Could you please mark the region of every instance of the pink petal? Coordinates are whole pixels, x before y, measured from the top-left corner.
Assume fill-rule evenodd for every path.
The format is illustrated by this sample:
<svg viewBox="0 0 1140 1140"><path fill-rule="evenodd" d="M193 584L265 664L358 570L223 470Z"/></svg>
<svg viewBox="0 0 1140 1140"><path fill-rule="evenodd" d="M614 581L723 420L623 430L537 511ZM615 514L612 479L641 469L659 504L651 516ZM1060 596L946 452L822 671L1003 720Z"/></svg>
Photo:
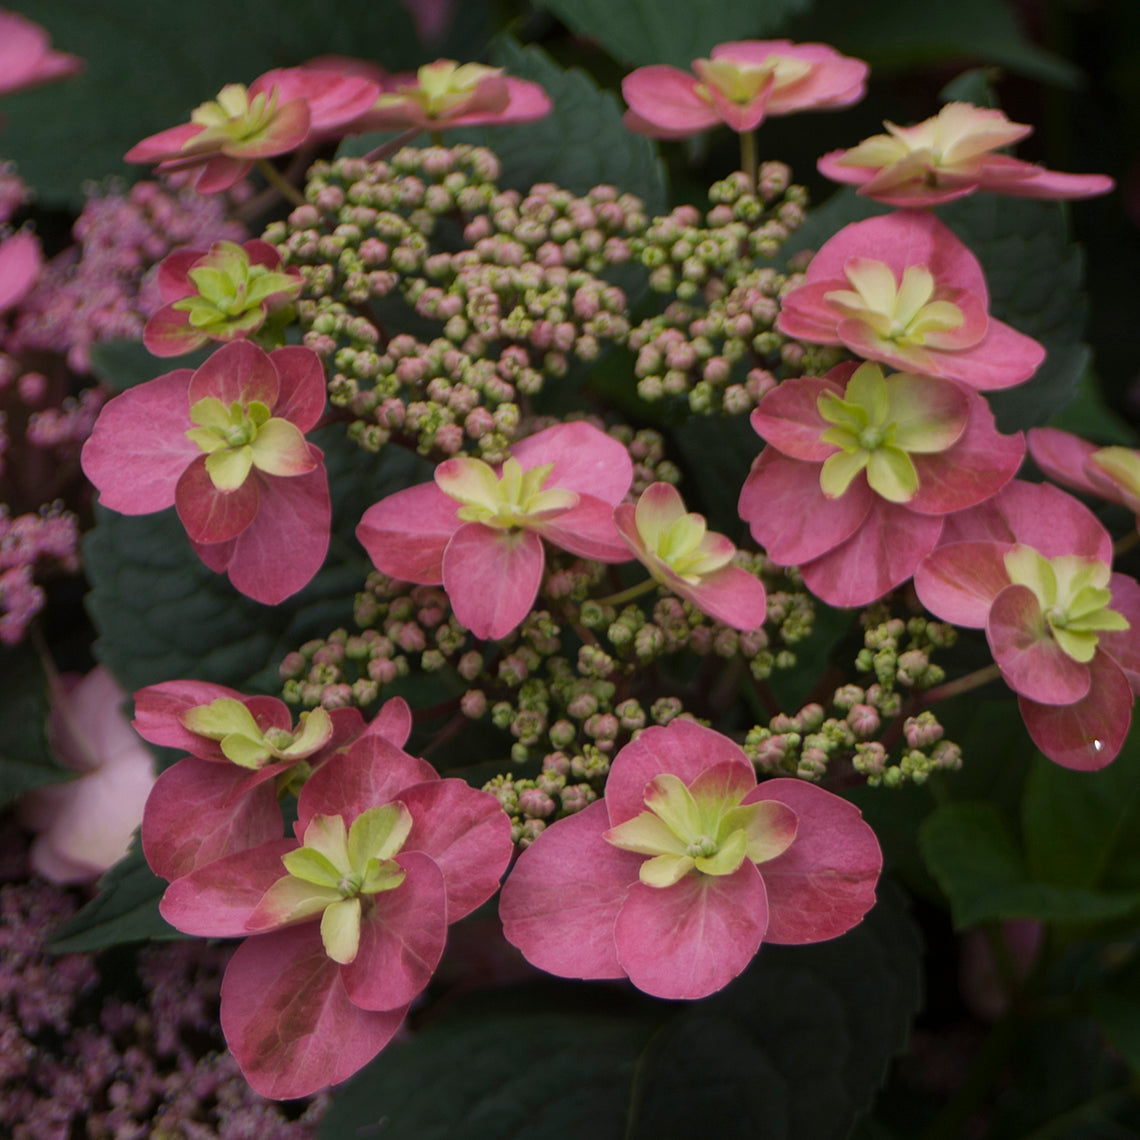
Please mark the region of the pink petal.
<svg viewBox="0 0 1140 1140"><path fill-rule="evenodd" d="M186 354L206 344L209 338L189 324L189 313L175 309L172 304L167 304L153 314L148 320L144 330L143 340L146 348L154 356L165 358Z"/></svg>
<svg viewBox="0 0 1140 1140"><path fill-rule="evenodd" d="M666 132L665 137L676 137L704 130L721 122L719 114L696 94L697 81L693 76L675 68L663 65L640 67L622 80L622 92L624 99L637 119L639 133L656 134L661 131ZM648 124L649 130L640 129L641 123Z"/></svg>
<svg viewBox="0 0 1140 1140"><path fill-rule="evenodd" d="M561 977L599 979L624 977L613 938L614 921L631 885L636 882L643 857L614 847L601 838L610 825L605 803L598 800L580 812L551 824L522 854L503 886L499 908L505 937L536 967Z"/></svg>
<svg viewBox="0 0 1140 1140"><path fill-rule="evenodd" d="M466 916L494 894L513 854L510 823L498 800L488 793L472 788L463 780L451 778L416 784L402 791L399 797L412 815L413 825L402 850L421 852L430 857L443 873L447 894L447 922L452 923Z"/></svg>
<svg viewBox="0 0 1140 1140"><path fill-rule="evenodd" d="M764 883L755 864L746 859L736 871L723 877L691 873L669 888L653 888L638 881L631 886L613 929L621 964L634 986L654 996L672 999L698 999L720 990L747 967L758 950L768 925L769 910Z"/></svg>
<svg viewBox="0 0 1140 1140"><path fill-rule="evenodd" d="M678 719L666 727L651 726L623 748L614 759L605 789L605 798L611 827L615 827L645 811L645 787L650 780L663 773L674 774L688 787L709 768L721 764L730 764L738 768L750 784L755 782L754 769L741 749L726 736L688 720Z"/></svg>
<svg viewBox="0 0 1140 1140"><path fill-rule="evenodd" d="M773 448L766 448L754 463L742 489L738 507L740 515L749 525L753 539L780 565L799 565L818 557L855 534L868 517L877 498L862 477L853 481L845 494L836 499L827 499L820 486L820 465L787 458Z"/></svg>
<svg viewBox="0 0 1140 1140"><path fill-rule="evenodd" d="M1102 769L1117 756L1128 735L1131 721L1132 692L1127 677L1106 653L1097 652L1090 664L1091 682L1088 695L1080 701L1067 705L1044 705L1019 696L1018 703L1022 717L1033 741L1046 756L1063 767L1085 771Z"/></svg>
<svg viewBox="0 0 1140 1140"><path fill-rule="evenodd" d="M184 434L194 426L190 420L187 391L193 372L183 368L129 389L111 399L102 409L80 456L84 473L100 492L100 503L124 514L143 515L174 505L176 484L185 469L202 451Z"/></svg>
<svg viewBox="0 0 1140 1140"><path fill-rule="evenodd" d="M687 599L703 613L733 628L748 632L760 627L765 620L767 599L763 582L738 566L727 566L702 577L698 585L690 585L674 575L669 575L668 584L678 595Z"/></svg>
<svg viewBox="0 0 1140 1140"><path fill-rule="evenodd" d="M788 292L781 300L776 325L777 329L786 336L816 344L837 345L842 343L838 331L841 315L825 297L830 293L848 288L849 284L846 277L820 278L811 274L809 264L809 274L804 284Z"/></svg>
<svg viewBox="0 0 1140 1140"><path fill-rule="evenodd" d="M274 416L292 422L303 434L315 428L324 412L327 392L324 369L319 356L310 349L299 346L286 346L270 353L270 359L278 374L280 387L276 405L270 408Z"/></svg>
<svg viewBox="0 0 1140 1140"><path fill-rule="evenodd" d="M84 67L83 61L71 54L52 50L47 32L37 24L15 12L0 11L0 94L5 94L74 74Z"/></svg>
<svg viewBox="0 0 1140 1140"><path fill-rule="evenodd" d="M499 639L511 632L524 620L534 605L543 573L544 557L541 539L531 531L499 531L480 523L462 524L448 543L443 560L443 581L456 619L476 637L482 639Z"/></svg>
<svg viewBox="0 0 1140 1140"><path fill-rule="evenodd" d="M1135 692L1140 691L1140 585L1131 577L1121 574L1113 574L1110 581L1112 597L1110 608L1122 614L1130 623L1129 630L1114 632L1103 632L1099 634L1098 649L1110 656L1123 671Z"/></svg>
<svg viewBox="0 0 1140 1140"><path fill-rule="evenodd" d="M1050 479L1067 487L1098 498L1107 497L1104 490L1090 479L1085 465L1098 449L1096 445L1066 431L1046 427L1030 429L1027 434L1029 452L1035 464Z"/></svg>
<svg viewBox="0 0 1140 1140"><path fill-rule="evenodd" d="M26 228L0 242L0 313L18 303L27 295L39 274L42 267L42 257L39 240Z"/></svg>
<svg viewBox="0 0 1140 1140"><path fill-rule="evenodd" d="M1091 669L1068 656L1050 634L1040 604L1032 590L1025 586L1009 585L996 596L988 616L986 634L994 659L1001 669L1003 678L1014 691L1034 701L1052 705L1070 705L1084 697L1089 691Z"/></svg>
<svg viewBox="0 0 1140 1140"><path fill-rule="evenodd" d="M795 841L784 853L759 866L767 891L769 908L768 941L783 944L800 944L836 938L857 924L875 903L875 887L882 868L882 854L876 837L855 806L829 792L799 779L781 778L764 781L744 802L748 803L771 799L786 805L796 813L798 823Z"/></svg>
<svg viewBox="0 0 1140 1140"><path fill-rule="evenodd" d="M984 339L974 347L951 354L939 354L940 375L948 379L955 379L981 391L987 391L1008 388L1029 379L1045 360L1045 348L1034 339L991 317Z"/></svg>
<svg viewBox="0 0 1140 1140"><path fill-rule="evenodd" d="M343 73L331 67L309 64L291 68L275 69L260 76L250 86L250 97L277 87L281 102L303 100L310 112L309 137L336 133L370 108L380 95L380 85L363 76Z"/></svg>
<svg viewBox="0 0 1140 1140"><path fill-rule="evenodd" d="M220 347L194 372L187 395L191 407L203 398L212 397L219 399L228 409L234 402L246 408L252 401L259 401L271 410L277 405L280 388L278 374L268 354L247 340L238 340Z"/></svg>
<svg viewBox="0 0 1140 1140"><path fill-rule="evenodd" d="M216 488L206 467L207 455L200 454L184 469L175 489L175 502L180 520L192 542L207 544L221 543L234 539L250 526L259 510L261 479L251 474L239 487L232 491L221 491Z"/></svg>
<svg viewBox="0 0 1140 1140"><path fill-rule="evenodd" d="M578 503L553 517L533 524L529 528L560 548L584 558L610 563L630 561L629 551L617 531L613 518L614 506L610 503L586 494L580 494Z"/></svg>
<svg viewBox="0 0 1140 1140"><path fill-rule="evenodd" d="M331 511L327 473L322 461L314 470L291 478L275 478L252 473L260 484L259 508L254 521L237 537L227 568L231 583L243 594L266 605L276 605L299 591L310 582L324 563L330 541ZM323 461L323 455L315 446L308 446Z"/></svg>
<svg viewBox="0 0 1140 1140"><path fill-rule="evenodd" d="M205 128L197 123L187 123L173 127L149 136L133 147L124 156L124 161L132 163L147 164L158 163L177 158L185 154L183 147L190 140L202 133Z"/></svg>
<svg viewBox="0 0 1140 1140"><path fill-rule="evenodd" d="M942 529L942 520L939 516L920 515L876 497L862 526L847 540L800 568L805 584L818 597L834 607L850 607L867 605L909 579L921 562L935 547Z"/></svg>
<svg viewBox="0 0 1140 1140"><path fill-rule="evenodd" d="M171 925L185 933L209 937L234 937L247 933L247 923L270 886L287 874L281 857L299 846L295 839L278 839L253 847L239 850L200 866L173 881L167 889L160 904L160 913Z"/></svg>
<svg viewBox="0 0 1140 1140"><path fill-rule="evenodd" d="M978 176L979 188L1013 196L1037 199L1078 199L1101 195L1109 192L1116 186L1112 178L1102 175L1080 175L1051 171L1037 165L1024 162L1007 155L990 155L986 159Z"/></svg>
<svg viewBox="0 0 1140 1140"><path fill-rule="evenodd" d="M167 255L159 265L155 279L162 301L168 304L194 294L197 290L188 273L209 251L190 248L179 248Z"/></svg>
<svg viewBox="0 0 1140 1140"><path fill-rule="evenodd" d="M525 438L510 448L511 454L526 471L553 462L554 467L545 484L546 488L563 488L594 497L612 505L621 501L629 490L633 477L632 462L625 447L614 438L585 422L577 421L552 427Z"/></svg>
<svg viewBox="0 0 1140 1140"><path fill-rule="evenodd" d="M506 87L506 101L504 105L481 109L475 108L447 117L444 126L506 125L533 121L546 116L552 110L552 102L542 87L534 82L503 75L499 81Z"/></svg>
<svg viewBox="0 0 1140 1140"><path fill-rule="evenodd" d="M857 367L853 361L833 368L825 378L805 377L787 380L767 394L752 413L750 421L753 428L761 437L787 457L820 464L837 450L835 445L821 442L820 435L832 426L819 412L818 401L826 391L842 398L846 383Z"/></svg>
<svg viewBox="0 0 1140 1140"><path fill-rule="evenodd" d="M367 509L355 534L378 570L398 580L437 585L443 582L442 559L448 542L462 524L456 515L460 505L439 489L433 481L394 493Z"/></svg>
<svg viewBox="0 0 1140 1140"><path fill-rule="evenodd" d="M346 993L355 1006L370 1010L392 1010L404 1008L427 986L443 953L449 916L443 875L429 856L408 850L395 858L405 872L404 881L395 889L374 895L364 903L359 950L353 962L342 967L342 975Z"/></svg>
<svg viewBox="0 0 1140 1140"><path fill-rule="evenodd" d="M984 628L993 602L998 593L1010 586L1010 578L1004 563L1004 555L1010 549L1009 545L994 542L957 542L941 546L926 558L915 571L914 582L916 592L923 606L941 619L966 628Z"/></svg>
<svg viewBox="0 0 1140 1140"><path fill-rule="evenodd" d="M249 1084L263 1096L284 1100L305 1096L346 1079L369 1062L388 1044L403 1022L407 1008L381 1012L365 1011L349 1001L338 965L326 956L315 922L247 939L230 959L222 985L221 1024L228 1045Z"/></svg>
<svg viewBox="0 0 1140 1140"><path fill-rule="evenodd" d="M193 183L195 191L206 195L220 193L230 189L249 174L254 165L253 159L260 156L250 154L248 158L217 154L211 157L200 167ZM174 164L165 164L157 169L159 173L166 173L173 168ZM281 153L277 149L271 153Z"/></svg>
<svg viewBox="0 0 1140 1140"><path fill-rule="evenodd" d="M283 837L284 831L274 779L288 764L271 765L254 773L232 764L222 764L189 756L162 772L147 801L142 830L143 851L154 873L172 881L216 859Z"/></svg>
<svg viewBox="0 0 1140 1140"><path fill-rule="evenodd" d="M385 702L365 730L364 735L376 734L402 750L410 736L413 723L411 710L406 700L399 697L394 697Z"/></svg>

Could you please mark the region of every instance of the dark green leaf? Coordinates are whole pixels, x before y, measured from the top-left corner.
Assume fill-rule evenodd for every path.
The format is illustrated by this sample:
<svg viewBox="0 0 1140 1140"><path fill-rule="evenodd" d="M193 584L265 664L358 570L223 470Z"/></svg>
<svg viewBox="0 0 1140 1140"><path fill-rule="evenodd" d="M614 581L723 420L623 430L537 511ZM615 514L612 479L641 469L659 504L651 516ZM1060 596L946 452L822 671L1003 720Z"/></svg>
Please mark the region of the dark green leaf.
<svg viewBox="0 0 1140 1140"><path fill-rule="evenodd" d="M1121 1053L1128 1064L1136 1072L1140 1072L1140 958L1134 953L1129 962L1094 988L1091 998L1091 1012L1112 1044Z"/></svg>
<svg viewBox="0 0 1140 1140"><path fill-rule="evenodd" d="M67 780L74 774L56 762L48 745L47 733L50 699L46 678L34 651L26 643L12 648L0 648L0 690L4 694L0 724L0 808L35 787Z"/></svg>
<svg viewBox="0 0 1140 1140"><path fill-rule="evenodd" d="M181 937L159 914L158 904L167 884L149 869L136 839L130 853L99 880L99 893L55 931L49 948L56 953L89 952L128 942Z"/></svg>
<svg viewBox="0 0 1140 1140"><path fill-rule="evenodd" d="M971 103L979 107L998 108L997 96L992 85L1001 77L998 68L987 67L973 69L966 71L944 86L939 93L939 98L945 102L958 101Z"/></svg>
<svg viewBox="0 0 1140 1140"><path fill-rule="evenodd" d="M578 34L596 41L621 62L632 65L665 64L688 68L694 58L706 57L716 44L740 39L759 38L781 29L790 17L809 9L813 0L719 0L715 3L696 3L688 0L553 0L538 0Z"/></svg>
<svg viewBox="0 0 1140 1140"><path fill-rule="evenodd" d="M1138 441L1137 432L1133 427L1109 408L1104 399L1100 385L1092 371L1087 370L1081 380L1075 399L1050 420L1050 426L1071 432L1102 444L1135 447Z"/></svg>
<svg viewBox="0 0 1140 1140"><path fill-rule="evenodd" d="M154 357L139 340L113 340L92 345L89 354L92 373L112 392L117 393L179 368L197 369L217 346L213 344L174 360L164 360Z"/></svg>

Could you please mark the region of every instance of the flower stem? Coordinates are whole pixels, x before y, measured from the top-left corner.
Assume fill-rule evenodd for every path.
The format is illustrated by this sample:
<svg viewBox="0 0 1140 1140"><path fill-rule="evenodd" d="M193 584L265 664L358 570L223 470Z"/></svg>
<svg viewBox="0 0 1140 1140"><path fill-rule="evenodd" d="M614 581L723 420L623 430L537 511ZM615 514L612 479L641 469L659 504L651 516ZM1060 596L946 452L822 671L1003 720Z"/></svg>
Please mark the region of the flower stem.
<svg viewBox="0 0 1140 1140"><path fill-rule="evenodd" d="M269 184L281 194L285 199L298 206L306 205L306 199L300 191L283 177L279 171L267 160L263 158L257 160L257 166Z"/></svg>
<svg viewBox="0 0 1140 1140"><path fill-rule="evenodd" d="M755 130L740 133L741 157L741 166L748 180L749 189L753 192L758 190L757 181L758 161L757 157L756 136Z"/></svg>
<svg viewBox="0 0 1140 1140"><path fill-rule="evenodd" d="M973 690L1000 678L1000 667L995 663L950 682L934 687L922 695L921 706L926 707Z"/></svg>
<svg viewBox="0 0 1140 1140"><path fill-rule="evenodd" d="M410 143L421 133L421 128L413 127L381 145L364 155L363 161L371 163L381 161Z"/></svg>
<svg viewBox="0 0 1140 1140"><path fill-rule="evenodd" d="M655 588L658 584L655 579L650 578L642 582L619 592L600 599L594 599L598 605L611 605L618 606L642 596Z"/></svg>
<svg viewBox="0 0 1140 1140"><path fill-rule="evenodd" d="M1140 543L1140 530L1132 530L1127 534L1116 540L1113 546L1113 550L1114 556L1118 557ZM1140 527L1140 521L1138 521L1138 527Z"/></svg>

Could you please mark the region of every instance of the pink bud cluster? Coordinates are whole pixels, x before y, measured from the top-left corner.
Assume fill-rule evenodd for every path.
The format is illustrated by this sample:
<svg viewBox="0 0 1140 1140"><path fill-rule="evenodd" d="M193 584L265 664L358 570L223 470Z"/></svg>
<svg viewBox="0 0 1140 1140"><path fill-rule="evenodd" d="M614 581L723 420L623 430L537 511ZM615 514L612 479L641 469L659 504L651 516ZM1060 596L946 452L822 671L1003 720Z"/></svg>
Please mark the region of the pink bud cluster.
<svg viewBox="0 0 1140 1140"><path fill-rule="evenodd" d="M30 513L12 517L7 506L0 502L0 644L13 645L22 640L29 624L45 605L46 595L36 580L54 573L75 574L79 569L79 531L76 517L58 504L34 514Z"/></svg>

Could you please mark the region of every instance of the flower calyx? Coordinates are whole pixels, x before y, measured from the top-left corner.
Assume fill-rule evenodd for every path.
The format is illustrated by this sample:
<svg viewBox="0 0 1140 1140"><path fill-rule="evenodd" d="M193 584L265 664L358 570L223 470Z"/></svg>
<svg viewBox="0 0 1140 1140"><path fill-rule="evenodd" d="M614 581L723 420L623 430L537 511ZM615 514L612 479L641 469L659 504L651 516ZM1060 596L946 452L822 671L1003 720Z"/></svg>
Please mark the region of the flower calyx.
<svg viewBox="0 0 1140 1140"><path fill-rule="evenodd" d="M554 468L554 464L541 465L524 470L517 459L509 457L498 473L482 460L467 458L449 460L436 468L435 481L441 490L461 504L456 516L464 522L478 522L498 530L513 530L559 515L579 502L578 493L564 488L543 489Z"/></svg>
<svg viewBox="0 0 1140 1140"><path fill-rule="evenodd" d="M278 728L262 729L247 706L235 698L222 697L208 704L191 708L180 717L182 725L190 731L219 743L222 753L232 762L242 767L256 770L273 761L289 760L299 762L313 755L332 738L334 727L329 715L322 707L301 713L296 731Z"/></svg>

